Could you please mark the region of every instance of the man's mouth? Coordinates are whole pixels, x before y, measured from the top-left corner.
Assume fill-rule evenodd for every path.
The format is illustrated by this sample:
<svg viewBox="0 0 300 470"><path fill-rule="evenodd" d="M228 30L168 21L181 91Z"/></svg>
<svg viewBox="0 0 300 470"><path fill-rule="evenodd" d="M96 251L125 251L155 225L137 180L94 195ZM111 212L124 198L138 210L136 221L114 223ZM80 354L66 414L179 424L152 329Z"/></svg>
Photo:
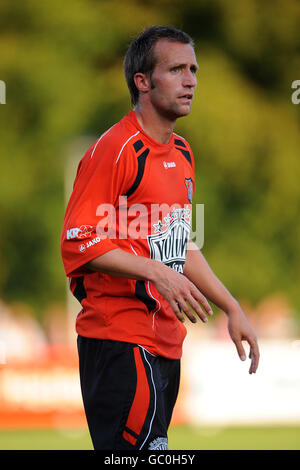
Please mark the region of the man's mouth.
<svg viewBox="0 0 300 470"><path fill-rule="evenodd" d="M186 94L181 96L180 95L179 99L189 101L191 101L193 97L193 94Z"/></svg>

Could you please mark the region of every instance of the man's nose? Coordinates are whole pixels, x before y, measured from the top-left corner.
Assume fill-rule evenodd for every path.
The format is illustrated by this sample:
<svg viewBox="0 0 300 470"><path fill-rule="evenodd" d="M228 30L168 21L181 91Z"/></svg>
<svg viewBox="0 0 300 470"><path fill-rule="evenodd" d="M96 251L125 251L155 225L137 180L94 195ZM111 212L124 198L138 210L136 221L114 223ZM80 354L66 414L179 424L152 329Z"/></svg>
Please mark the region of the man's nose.
<svg viewBox="0 0 300 470"><path fill-rule="evenodd" d="M192 71L188 70L184 75L183 82L183 86L191 88L195 88L197 84L197 80L195 75Z"/></svg>

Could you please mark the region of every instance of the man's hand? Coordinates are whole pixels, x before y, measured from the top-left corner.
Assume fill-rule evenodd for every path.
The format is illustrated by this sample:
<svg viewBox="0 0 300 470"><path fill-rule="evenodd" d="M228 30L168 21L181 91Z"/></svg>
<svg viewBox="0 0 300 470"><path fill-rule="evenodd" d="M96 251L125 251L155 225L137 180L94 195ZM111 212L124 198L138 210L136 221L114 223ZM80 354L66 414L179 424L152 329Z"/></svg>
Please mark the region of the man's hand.
<svg viewBox="0 0 300 470"><path fill-rule="evenodd" d="M259 360L259 351L255 334L245 315L237 302L213 272L203 255L195 243L190 241L188 246L187 257L184 270L184 274L190 279L207 298L228 315L228 330L231 338L236 346L239 355L242 360L246 360L246 356L242 341L247 341L250 346L250 355L251 363L249 371L250 374L255 373L257 369Z"/></svg>
<svg viewBox="0 0 300 470"><path fill-rule="evenodd" d="M213 312L206 298L192 282L185 276L162 264L157 272L156 270L156 275L153 280L154 285L158 291L168 302L177 317L180 321L184 322L184 316L182 310L192 323L196 323L197 321L190 308L192 308L203 322L207 322L208 318L202 309L199 304L203 307L207 314L212 315Z"/></svg>
<svg viewBox="0 0 300 470"><path fill-rule="evenodd" d="M258 367L259 359L259 350L256 336L251 326L243 312L239 307L237 309L228 313L228 328L229 334L236 347L239 356L242 361L246 360L246 356L242 341L247 341L250 347L249 357L251 360L251 362L249 370L249 374L255 373Z"/></svg>
<svg viewBox="0 0 300 470"><path fill-rule="evenodd" d="M194 324L197 321L190 308L192 308L203 322L207 322L207 317L199 305L200 303L209 315L213 314L212 310L206 298L193 283L185 276L177 272L159 261L150 259L146 257L134 255L119 248L116 248L87 263L86 267L90 270L132 279L141 280L149 280L154 284L158 291L168 302L178 319L183 322L184 316L181 311L181 309Z"/></svg>

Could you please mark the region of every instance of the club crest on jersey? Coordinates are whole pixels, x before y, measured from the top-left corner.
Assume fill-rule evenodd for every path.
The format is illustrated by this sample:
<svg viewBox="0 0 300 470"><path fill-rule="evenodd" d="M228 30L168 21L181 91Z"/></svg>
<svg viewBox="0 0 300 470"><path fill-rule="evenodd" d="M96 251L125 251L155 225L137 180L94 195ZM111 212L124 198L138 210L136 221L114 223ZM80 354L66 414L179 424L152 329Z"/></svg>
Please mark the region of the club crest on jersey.
<svg viewBox="0 0 300 470"><path fill-rule="evenodd" d="M152 441L149 445L148 450L168 450L168 439L164 437L158 437Z"/></svg>
<svg viewBox="0 0 300 470"><path fill-rule="evenodd" d="M165 216L163 220L159 220L153 224L153 233L147 236L147 240L150 248L150 257L160 261L178 272L183 273L184 266L186 255L187 245L189 238L191 226L191 209L185 206L184 208L174 209Z"/></svg>
<svg viewBox="0 0 300 470"><path fill-rule="evenodd" d="M188 199L191 204L192 202L193 186L193 182L191 178L185 178L185 183L188 193Z"/></svg>

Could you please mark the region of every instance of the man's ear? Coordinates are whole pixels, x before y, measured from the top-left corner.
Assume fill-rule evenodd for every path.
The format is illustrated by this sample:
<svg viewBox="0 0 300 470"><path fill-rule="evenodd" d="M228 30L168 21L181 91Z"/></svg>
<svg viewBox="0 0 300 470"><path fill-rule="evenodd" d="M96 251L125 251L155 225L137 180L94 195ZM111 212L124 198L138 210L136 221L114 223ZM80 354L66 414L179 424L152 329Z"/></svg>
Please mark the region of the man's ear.
<svg viewBox="0 0 300 470"><path fill-rule="evenodd" d="M151 82L150 77L143 73L136 73L134 76L134 81L137 88L141 93L146 93L150 91L151 87Z"/></svg>

